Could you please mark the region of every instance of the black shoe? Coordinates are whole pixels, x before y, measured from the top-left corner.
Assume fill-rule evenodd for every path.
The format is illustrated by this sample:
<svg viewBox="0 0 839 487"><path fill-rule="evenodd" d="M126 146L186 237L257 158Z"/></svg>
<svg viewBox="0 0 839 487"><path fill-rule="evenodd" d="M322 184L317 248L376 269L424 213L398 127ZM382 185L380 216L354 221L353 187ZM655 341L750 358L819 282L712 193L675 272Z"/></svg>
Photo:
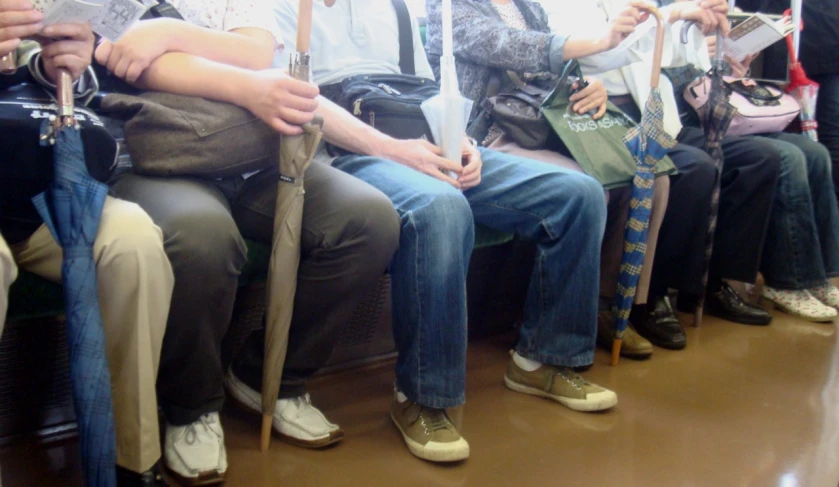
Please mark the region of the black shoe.
<svg viewBox="0 0 839 487"><path fill-rule="evenodd" d="M117 487L168 487L169 485L164 478L157 463L149 470L142 473L137 473L117 466Z"/></svg>
<svg viewBox="0 0 839 487"><path fill-rule="evenodd" d="M654 300L654 306L651 310L648 305L639 305L633 306L630 316L630 322L635 331L655 345L664 348L674 350L680 350L686 348L686 337L683 327L676 317L668 297L659 297Z"/></svg>
<svg viewBox="0 0 839 487"><path fill-rule="evenodd" d="M706 299L705 308L708 314L730 321L743 324L754 325L768 325L772 320L772 315L760 307L752 304L746 301L727 283L722 283L721 289L715 293L709 294Z"/></svg>

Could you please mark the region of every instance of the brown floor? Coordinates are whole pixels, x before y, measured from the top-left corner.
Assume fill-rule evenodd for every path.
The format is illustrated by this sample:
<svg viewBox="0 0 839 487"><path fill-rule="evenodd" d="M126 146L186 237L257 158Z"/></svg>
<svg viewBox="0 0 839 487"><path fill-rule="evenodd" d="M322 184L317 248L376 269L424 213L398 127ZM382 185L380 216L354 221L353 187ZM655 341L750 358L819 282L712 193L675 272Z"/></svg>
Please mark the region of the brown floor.
<svg viewBox="0 0 839 487"><path fill-rule="evenodd" d="M689 348L681 353L657 350L653 359L645 362L622 361L618 367L609 367L606 354L599 351L594 368L585 374L591 380L618 391L620 403L613 411L600 414L575 413L548 401L511 392L501 384L511 337L495 337L470 344L468 371L468 403L464 409L463 431L472 446L471 459L456 466L437 466L411 457L387 417L392 377L390 365L319 379L312 387L315 402L347 431L345 443L326 451L306 451L274 441L266 455L258 452L258 419L228 407L223 416L230 464L228 486L479 486L498 485L537 486L552 485L575 486L732 486L835 487L839 478L839 354L836 325L810 324L777 313L774 323L768 328L740 326L708 318L701 329L689 329ZM7 450L0 455L3 487L79 485L73 442L67 448Z"/></svg>

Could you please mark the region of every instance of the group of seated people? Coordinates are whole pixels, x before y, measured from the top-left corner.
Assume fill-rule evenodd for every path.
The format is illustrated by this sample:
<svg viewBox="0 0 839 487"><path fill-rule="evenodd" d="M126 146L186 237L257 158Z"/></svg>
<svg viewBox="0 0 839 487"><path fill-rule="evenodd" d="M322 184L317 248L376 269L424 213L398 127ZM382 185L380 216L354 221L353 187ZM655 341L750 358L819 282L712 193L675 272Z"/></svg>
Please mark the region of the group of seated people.
<svg viewBox="0 0 839 487"><path fill-rule="evenodd" d="M593 362L595 346L612 347L614 298L632 188L604 189L560 148L527 151L492 124L484 133L463 137L461 161L449 161L427 140L397 140L362 122L317 89L360 74L399 74L398 22L392 0L315 1L311 43L312 83L294 80L285 72L297 25L297 0L172 0L185 21L162 17L139 22L117 42L95 42L87 24L42 26L43 17L28 0L0 0L0 57L16 49L23 39L40 34L58 40L42 45L41 61L48 76L66 67L77 79L92 61L134 87L227 102L249 110L281 134L294 135L318 114L326 141L341 151L320 151L306 173L301 254L288 351L272 425L281 438L301 447L320 448L342 440L344 432L312 404L305 382L328 362L338 331L386 270L392 281L393 333L398 352L391 417L412 455L437 463L467 459L470 447L445 410L465 403L467 329L466 280L477 224L535 242L536 252L517 343L502 380L513 391L549 399L576 411L599 411L615 407L618 395L580 376ZM153 177L127 172L113 178L94 249L115 409L119 485L164 485L159 463L185 485L223 482L228 468L220 411L227 391L231 399L259 413L265 333L254 331L226 371L222 369L221 344L231 318L239 273L248 258L245 238L271 245L278 175L276 168L227 178ZM831 322L839 308L839 291L828 280L839 275L839 215L828 150L803 135L784 133L724 138L721 174L705 150L702 129L681 124L678 84L663 76L664 128L679 143L668 153L679 172L656 177L645 261L621 354L638 359L651 357L653 346L682 350L688 342L668 294L678 290L677 308L693 312L701 295L712 188L720 177L721 197L705 306L708 313L739 324L768 325L773 316L738 294L733 283L753 283L763 274L763 296L788 313L813 321ZM655 23L635 0L453 0L454 52L461 91L479 111L495 73L513 71L536 83L555 84L567 61L578 59L590 84L573 98L575 112L602 114L608 99L637 122L648 96ZM704 37L728 28L726 0L660 2L667 29L664 66L693 66L707 71L713 43ZM19 268L59 282L62 251L44 225L0 240L0 316L5 316L7 292ZM416 75L431 79L439 75L442 43L441 0L427 0L427 40L422 46L417 20L412 21ZM687 44L681 44L678 33L684 21L699 22ZM165 415L165 439L158 438L158 406ZM749 64L732 61L733 74L743 76Z"/></svg>

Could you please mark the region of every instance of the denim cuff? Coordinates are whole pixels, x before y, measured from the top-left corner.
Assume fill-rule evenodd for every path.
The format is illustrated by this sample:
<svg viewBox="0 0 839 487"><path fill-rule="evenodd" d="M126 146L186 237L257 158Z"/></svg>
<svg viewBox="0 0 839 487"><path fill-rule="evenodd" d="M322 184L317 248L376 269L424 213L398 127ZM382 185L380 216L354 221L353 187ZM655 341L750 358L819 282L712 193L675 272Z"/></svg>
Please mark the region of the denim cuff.
<svg viewBox="0 0 839 487"><path fill-rule="evenodd" d="M554 35L551 40L549 47L548 57L550 73L561 74L564 68L564 48L569 36Z"/></svg>
<svg viewBox="0 0 839 487"><path fill-rule="evenodd" d="M549 354L538 352L533 352L520 349L523 347L517 347L516 353L525 358L545 364L560 367L574 367L587 366L593 364L594 360L594 343L592 343L592 347L590 351L584 352L571 357L561 357Z"/></svg>

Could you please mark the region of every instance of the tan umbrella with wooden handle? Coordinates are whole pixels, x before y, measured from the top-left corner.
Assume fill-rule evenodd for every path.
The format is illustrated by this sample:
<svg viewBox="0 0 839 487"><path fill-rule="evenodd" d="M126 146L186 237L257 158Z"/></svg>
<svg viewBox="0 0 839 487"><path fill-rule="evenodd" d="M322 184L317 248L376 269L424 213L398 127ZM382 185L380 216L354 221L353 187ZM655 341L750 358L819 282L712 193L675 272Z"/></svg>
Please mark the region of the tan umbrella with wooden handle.
<svg viewBox="0 0 839 487"><path fill-rule="evenodd" d="M317 118L305 126L303 135L283 136L281 142L277 198L272 248L267 285L264 363L262 389L262 405L263 417L261 435L261 450L266 451L270 443L273 414L278 395L287 348L295 294L300 253L300 242L304 196L304 176L322 138L322 121ZM313 0L300 0L298 13L297 52L292 54L288 72L293 78L308 82L310 70L310 44ZM335 0L325 0L326 6L332 6Z"/></svg>

